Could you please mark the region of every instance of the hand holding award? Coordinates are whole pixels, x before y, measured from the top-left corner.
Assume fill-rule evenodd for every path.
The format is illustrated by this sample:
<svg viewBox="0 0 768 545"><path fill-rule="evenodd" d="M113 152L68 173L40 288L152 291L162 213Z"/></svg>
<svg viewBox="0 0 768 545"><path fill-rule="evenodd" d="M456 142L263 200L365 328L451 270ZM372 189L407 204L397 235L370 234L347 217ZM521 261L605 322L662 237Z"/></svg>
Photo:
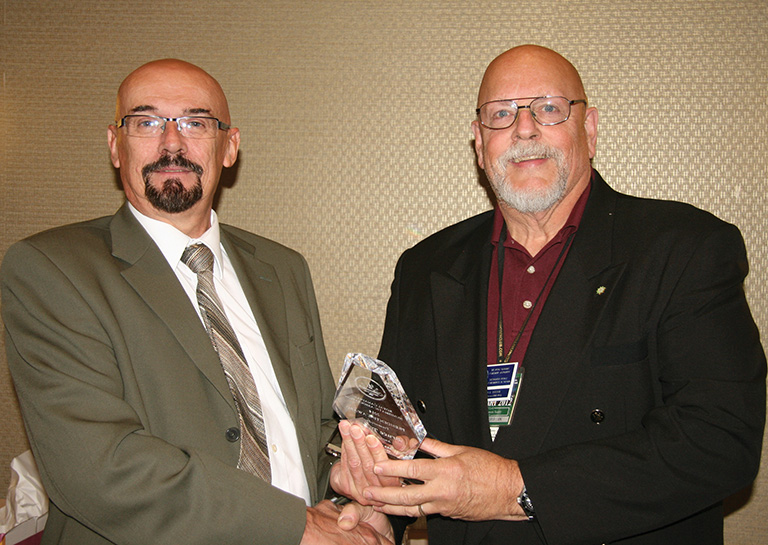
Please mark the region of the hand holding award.
<svg viewBox="0 0 768 545"><path fill-rule="evenodd" d="M426 436L426 431L401 385L394 371L383 362L362 354L351 353L346 356L334 401L333 408L340 417L360 424L380 439L389 457L400 459L412 459Z"/></svg>

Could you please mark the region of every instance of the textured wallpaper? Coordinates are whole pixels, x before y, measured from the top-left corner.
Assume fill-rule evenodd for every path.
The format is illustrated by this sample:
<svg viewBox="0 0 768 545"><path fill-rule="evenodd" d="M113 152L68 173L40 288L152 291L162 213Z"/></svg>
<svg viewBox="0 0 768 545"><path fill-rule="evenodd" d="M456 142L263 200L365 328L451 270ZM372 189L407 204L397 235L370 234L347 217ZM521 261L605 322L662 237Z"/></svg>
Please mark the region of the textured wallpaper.
<svg viewBox="0 0 768 545"><path fill-rule="evenodd" d="M434 231L491 207L484 181L475 164L471 129L477 88L486 64L499 53L520 43L537 43L560 51L580 69L590 102L600 113L596 167L614 188L631 194L687 201L741 227L749 251L751 272L745 287L761 332L768 332L768 250L766 245L768 156L768 2L696 0L524 1L252 1L135 0L131 2L4 0L0 32L0 222L0 257L13 241L51 226L115 212L123 198L106 149L106 127L114 118L114 94L122 78L136 66L156 58L179 57L202 66L221 82L229 98L233 122L243 132L238 164L226 172L217 208L222 220L275 239L302 252L311 264L330 358L336 373L347 351L377 352L394 264L400 253ZM768 531L768 471L763 471L754 487L728 502L727 543L762 544ZM7 464L26 444L3 354L0 360L0 497L8 484Z"/></svg>

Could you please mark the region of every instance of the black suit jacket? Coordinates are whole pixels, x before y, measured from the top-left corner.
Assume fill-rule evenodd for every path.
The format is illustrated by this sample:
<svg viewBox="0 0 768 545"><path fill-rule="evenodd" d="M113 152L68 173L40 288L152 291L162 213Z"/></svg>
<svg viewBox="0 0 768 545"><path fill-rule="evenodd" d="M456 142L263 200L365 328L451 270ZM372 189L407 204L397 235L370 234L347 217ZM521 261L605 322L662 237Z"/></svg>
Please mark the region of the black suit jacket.
<svg viewBox="0 0 768 545"><path fill-rule="evenodd" d="M442 441L479 447L518 461L536 510L538 522L466 522L434 517L429 518L430 544L597 544L617 541L629 544L722 544L722 499L748 485L755 477L759 463L765 414L765 356L742 289L748 265L743 241L737 228L687 204L640 199L616 193L596 174L582 220L569 253L544 306L524 360L525 374L513 422L491 442L486 407L487 292L491 257L492 211L482 214L438 232L403 254L396 269L379 358L393 366L421 412L427 430Z"/></svg>

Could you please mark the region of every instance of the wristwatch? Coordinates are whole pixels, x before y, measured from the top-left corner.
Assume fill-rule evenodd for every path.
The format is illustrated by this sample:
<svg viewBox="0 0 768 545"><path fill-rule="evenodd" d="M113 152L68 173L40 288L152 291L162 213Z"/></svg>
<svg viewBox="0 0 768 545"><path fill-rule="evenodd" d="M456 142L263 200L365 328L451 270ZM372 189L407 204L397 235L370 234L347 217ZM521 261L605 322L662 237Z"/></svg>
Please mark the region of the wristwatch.
<svg viewBox="0 0 768 545"><path fill-rule="evenodd" d="M529 496L525 487L524 487L520 495L518 496L517 501L528 518L529 521L533 521L535 518L535 510L532 501Z"/></svg>

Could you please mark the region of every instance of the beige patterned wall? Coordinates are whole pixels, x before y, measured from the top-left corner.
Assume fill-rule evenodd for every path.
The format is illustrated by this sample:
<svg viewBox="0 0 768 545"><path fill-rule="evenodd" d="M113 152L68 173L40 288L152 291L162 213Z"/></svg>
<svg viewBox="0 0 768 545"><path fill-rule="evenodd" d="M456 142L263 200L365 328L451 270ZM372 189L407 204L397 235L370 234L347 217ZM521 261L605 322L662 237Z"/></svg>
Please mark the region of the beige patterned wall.
<svg viewBox="0 0 768 545"><path fill-rule="evenodd" d="M223 220L260 233L300 250L308 259L315 279L330 358L336 372L346 351L377 352L391 276L398 254L428 234L491 206L475 166L470 132L476 89L486 64L501 51L521 43L538 43L559 50L581 70L591 103L601 111L596 166L613 187L629 193L688 201L740 226L746 240L753 269L746 285L753 312L765 337L768 326L766 186L768 175L768 1L669 0L374 1L134 0L130 2L3 0L0 33L0 226L0 257L13 241L44 228L113 212L123 200L106 149L106 126L113 118L114 91L131 69L153 58L179 57L201 65L219 79L228 94L234 123L242 129L240 162L229 173L217 208ZM729 501L728 544L764 543L768 534L768 470L764 469L753 489ZM8 485L7 464L26 444L3 354L0 363L0 497Z"/></svg>

